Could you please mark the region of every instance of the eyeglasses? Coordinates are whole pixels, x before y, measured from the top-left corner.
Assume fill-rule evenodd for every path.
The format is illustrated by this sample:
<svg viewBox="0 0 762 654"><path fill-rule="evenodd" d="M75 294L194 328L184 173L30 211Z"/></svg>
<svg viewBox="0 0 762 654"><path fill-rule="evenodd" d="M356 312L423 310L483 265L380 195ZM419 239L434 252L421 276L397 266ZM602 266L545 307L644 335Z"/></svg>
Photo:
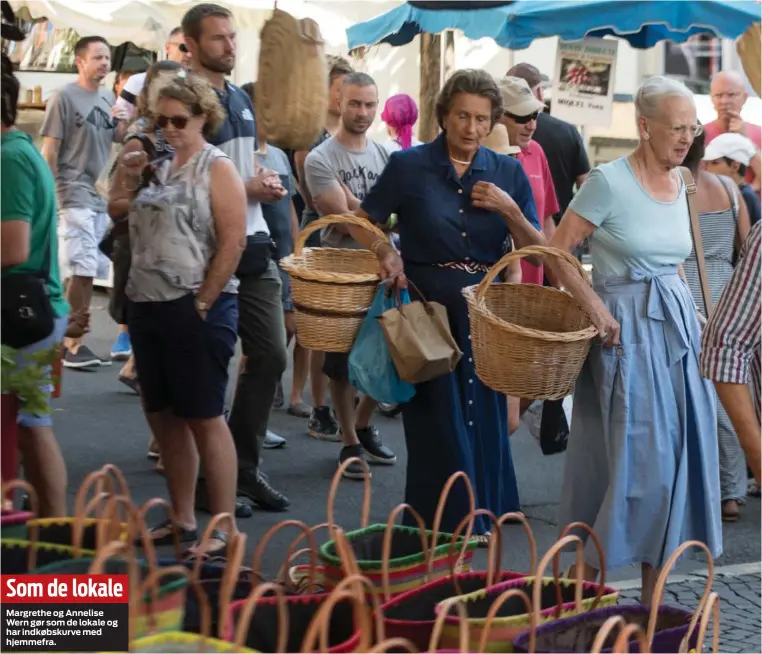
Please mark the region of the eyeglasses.
<svg viewBox="0 0 762 654"><path fill-rule="evenodd" d="M155 116L155 123L159 128L164 129L170 124L176 129L181 130L186 128L190 119L190 116L174 116L170 117L162 115Z"/></svg>
<svg viewBox="0 0 762 654"><path fill-rule="evenodd" d="M703 132L703 126L699 124L694 125L684 125L669 127L669 131L673 137L681 137L685 135L689 135L693 138L700 136Z"/></svg>
<svg viewBox="0 0 762 654"><path fill-rule="evenodd" d="M518 124L526 124L533 120L537 120L537 119L541 111L537 111L533 113L525 116L518 116L513 114L509 112L504 112L503 116L509 118Z"/></svg>
<svg viewBox="0 0 762 654"><path fill-rule="evenodd" d="M743 94L739 92L719 92L711 94L711 98L720 100L724 97L727 97L730 101L738 98Z"/></svg>
<svg viewBox="0 0 762 654"><path fill-rule="evenodd" d="M184 43L179 43L181 44L176 44L178 45L178 49L183 53L187 54L189 51L186 44Z"/></svg>

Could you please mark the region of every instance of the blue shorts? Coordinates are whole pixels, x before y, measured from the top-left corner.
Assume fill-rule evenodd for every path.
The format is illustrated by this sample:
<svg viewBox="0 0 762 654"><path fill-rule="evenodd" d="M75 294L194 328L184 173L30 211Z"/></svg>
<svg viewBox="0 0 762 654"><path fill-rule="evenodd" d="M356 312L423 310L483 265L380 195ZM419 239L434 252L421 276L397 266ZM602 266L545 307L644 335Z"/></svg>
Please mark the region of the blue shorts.
<svg viewBox="0 0 762 654"><path fill-rule="evenodd" d="M278 264L278 269L280 274L282 285L282 298L283 310L286 312L294 312L294 305L291 290L290 280L287 273Z"/></svg>
<svg viewBox="0 0 762 654"><path fill-rule="evenodd" d="M33 364L27 360L24 355L46 350L49 350L63 340L69 320L67 316L55 319L53 332L46 338L24 348L19 349L19 353L16 359L20 369ZM53 423L51 412L39 416L23 412L23 403L20 407L17 421L20 426L29 428L40 427L50 427ZM47 405L50 412L50 400L53 390L53 385L48 384L41 387L47 398ZM48 371L52 370L48 366Z"/></svg>
<svg viewBox="0 0 762 654"><path fill-rule="evenodd" d="M142 395L147 414L170 409L176 417L187 420L216 418L223 415L228 378L228 367L237 342L238 312L237 294L221 293L203 321L195 308L194 295L190 293L175 300L160 302L129 302L127 310L128 325Z"/></svg>

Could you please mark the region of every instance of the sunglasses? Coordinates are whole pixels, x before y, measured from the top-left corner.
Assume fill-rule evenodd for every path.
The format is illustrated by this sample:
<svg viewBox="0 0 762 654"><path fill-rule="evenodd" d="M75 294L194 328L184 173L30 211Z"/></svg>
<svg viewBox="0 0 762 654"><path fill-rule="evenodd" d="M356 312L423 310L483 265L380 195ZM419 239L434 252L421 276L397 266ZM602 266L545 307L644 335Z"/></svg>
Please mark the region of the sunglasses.
<svg viewBox="0 0 762 654"><path fill-rule="evenodd" d="M504 117L509 118L518 124L526 124L533 120L537 120L537 119L541 111L537 111L533 113L525 116L518 116L513 114L509 112L504 112Z"/></svg>
<svg viewBox="0 0 762 654"><path fill-rule="evenodd" d="M170 124L176 129L181 130L186 128L190 119L190 116L172 116L172 117L161 115L155 116L155 123L159 128L164 129Z"/></svg>

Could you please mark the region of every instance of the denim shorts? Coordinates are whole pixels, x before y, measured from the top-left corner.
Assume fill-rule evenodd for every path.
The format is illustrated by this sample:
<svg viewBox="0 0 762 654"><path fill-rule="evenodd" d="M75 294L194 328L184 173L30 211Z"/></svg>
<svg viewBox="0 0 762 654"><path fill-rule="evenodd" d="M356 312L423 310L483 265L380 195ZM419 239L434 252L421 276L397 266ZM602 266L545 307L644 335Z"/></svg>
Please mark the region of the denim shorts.
<svg viewBox="0 0 762 654"><path fill-rule="evenodd" d="M283 310L286 312L294 312L294 305L291 290L290 280L287 273L278 264L278 269L280 274L282 286L282 296Z"/></svg>
<svg viewBox="0 0 762 654"><path fill-rule="evenodd" d="M23 369L27 365L32 365L31 362L27 361L25 355L50 349L63 340L69 320L67 315L55 319L54 328L52 333L48 337L19 350L17 357L18 366ZM29 428L40 427L49 427L53 425L52 413L40 415L34 415L24 412L23 404L19 407L18 422L20 426ZM41 387L47 398L47 406L50 411L50 400L53 390L53 385L45 385Z"/></svg>
<svg viewBox="0 0 762 654"><path fill-rule="evenodd" d="M228 367L237 343L238 311L237 294L222 293L209 311L205 320L197 313L192 292L175 300L159 302L128 302L127 312L128 324L142 396L147 414L170 409L176 417L187 420L216 418L223 415L228 378Z"/></svg>

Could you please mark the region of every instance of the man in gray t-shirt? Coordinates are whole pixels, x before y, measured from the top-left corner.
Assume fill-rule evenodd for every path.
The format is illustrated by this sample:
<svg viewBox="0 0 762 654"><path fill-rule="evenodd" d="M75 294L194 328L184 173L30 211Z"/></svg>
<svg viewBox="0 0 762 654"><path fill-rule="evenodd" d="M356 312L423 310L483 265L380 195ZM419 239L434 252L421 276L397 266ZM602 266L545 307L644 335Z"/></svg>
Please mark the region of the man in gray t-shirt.
<svg viewBox="0 0 762 654"><path fill-rule="evenodd" d="M111 153L113 141L119 138L118 121L111 116L115 99L112 91L100 85L110 70L110 47L102 37L85 37L74 46L79 74L78 80L61 88L48 102L41 132L43 139L43 153L56 179L59 206L62 276L69 279L66 297L74 313L90 305L94 278L108 278L110 262L98 247L110 224L106 200L96 191L95 184ZM98 357L78 339L66 339L63 366L77 369L90 368L111 363ZM121 355L129 357L132 351L128 343Z"/></svg>
<svg viewBox="0 0 762 654"><path fill-rule="evenodd" d="M315 206L320 216L353 212L359 209L361 203L380 176L390 156L386 149L367 138L366 134L373 122L378 108L378 93L374 80L366 74L355 72L346 76L342 84L340 101L341 123L336 134L310 152L305 159L305 179ZM325 353L323 371L329 379L334 409L339 423L339 435L343 446L339 456L339 466L351 458L368 458L374 462L388 465L396 462L396 455L380 441L377 428L370 423L377 402L368 397L362 398L355 414L354 401L356 393L349 381L348 353ZM322 247L355 248L361 247L348 235L341 224L324 229L321 240ZM351 462L344 470L344 476L351 478L363 478L364 470L358 462ZM354 420L347 419L354 414Z"/></svg>
<svg viewBox="0 0 762 654"><path fill-rule="evenodd" d="M362 202L386 166L390 155L385 148L372 140L366 139L365 148L361 150L351 149L332 136L313 150L307 157L305 163L305 176L311 196L316 198L337 187L346 186L357 201ZM339 227L329 226L322 231L321 242L323 247L352 248L359 247L349 235L340 231ZM321 216L326 214L320 211Z"/></svg>

